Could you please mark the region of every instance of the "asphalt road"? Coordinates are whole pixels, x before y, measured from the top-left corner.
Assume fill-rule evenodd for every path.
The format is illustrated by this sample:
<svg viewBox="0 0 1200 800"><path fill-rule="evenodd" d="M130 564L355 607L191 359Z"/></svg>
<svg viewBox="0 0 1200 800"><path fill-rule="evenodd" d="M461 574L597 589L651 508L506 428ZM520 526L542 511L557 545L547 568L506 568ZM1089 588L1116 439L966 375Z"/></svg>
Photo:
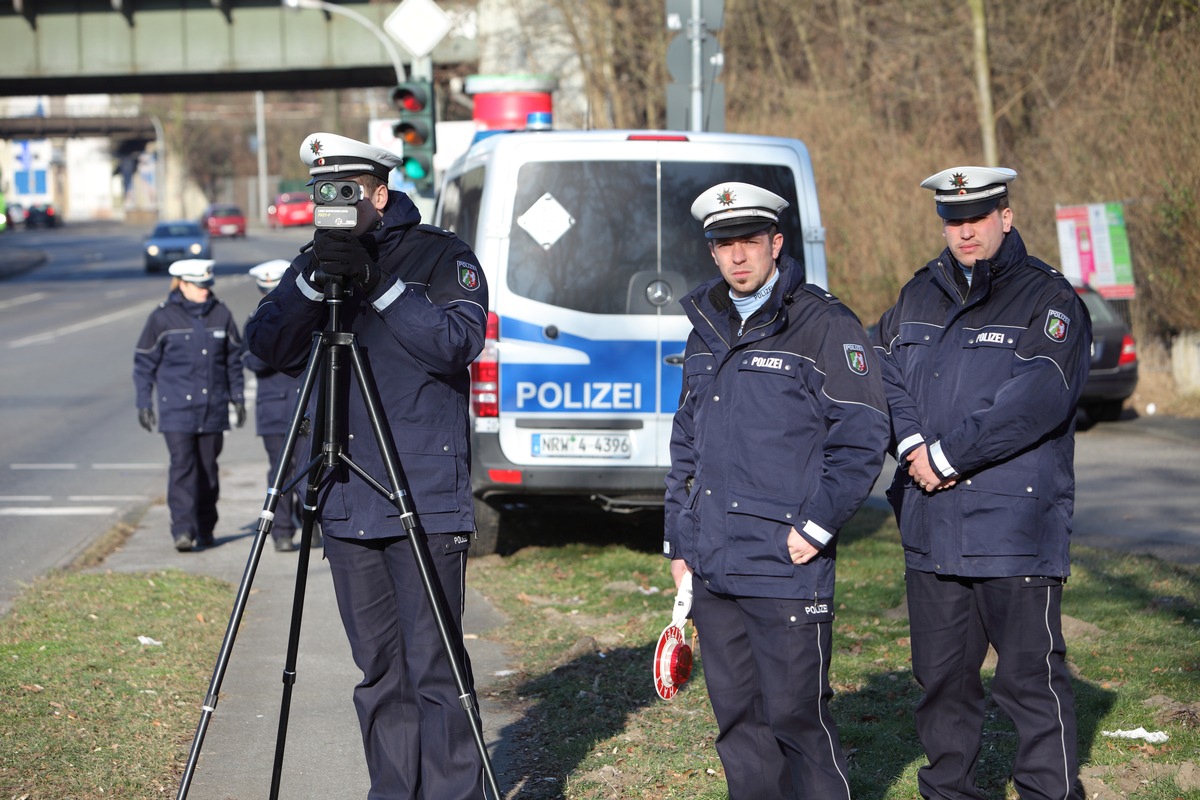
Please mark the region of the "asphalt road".
<svg viewBox="0 0 1200 800"><path fill-rule="evenodd" d="M144 274L138 245L145 230L118 225L89 224L46 231L16 231L0 237L0 271L12 252L41 252L47 257L40 266L0 279L0 562L0 613L27 581L69 561L116 521L163 495L167 452L160 436L145 433L136 423L131 376L133 346L148 314L166 294L169 277ZM1193 490L1200 467L1200 421L1147 416L1082 429L1077 438L1076 541L1133 553L1149 553L1180 562L1200 563L1200 494ZM253 230L245 240L218 240L214 247L218 275L215 290L243 326L260 297L246 270L265 259L291 256L311 233L307 228L276 232ZM227 436L223 461L262 459L261 446L250 425Z"/></svg>

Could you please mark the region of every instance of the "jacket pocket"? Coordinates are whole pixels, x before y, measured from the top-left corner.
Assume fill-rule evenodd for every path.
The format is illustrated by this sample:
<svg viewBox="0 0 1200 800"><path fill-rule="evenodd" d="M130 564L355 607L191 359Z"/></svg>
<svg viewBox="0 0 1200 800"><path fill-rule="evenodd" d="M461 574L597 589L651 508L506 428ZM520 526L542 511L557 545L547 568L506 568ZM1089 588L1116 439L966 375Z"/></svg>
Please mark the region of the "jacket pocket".
<svg viewBox="0 0 1200 800"><path fill-rule="evenodd" d="M922 554L927 554L931 551L930 534L925 524L925 507L927 499L921 489L915 485L907 475L898 471L896 477L886 493L893 508L901 535L902 546L906 550Z"/></svg>
<svg viewBox="0 0 1200 800"><path fill-rule="evenodd" d="M1017 556L1036 555L1038 551L1038 484L1036 470L1007 467L993 467L960 482L959 486L963 491L961 506L964 536L963 556Z"/></svg>
<svg viewBox="0 0 1200 800"><path fill-rule="evenodd" d="M795 569L787 550L787 536L798 519L794 502L780 497L757 494L750 490L731 488L726 513L727 539L726 572L732 575L749 575L779 577L792 577Z"/></svg>
<svg viewBox="0 0 1200 800"><path fill-rule="evenodd" d="M418 514L457 511L459 507L459 484L458 455L455 436L450 430L433 428L427 429L407 427L395 429L393 434L400 466L413 499L414 510ZM396 516L399 512L391 512L388 516Z"/></svg>

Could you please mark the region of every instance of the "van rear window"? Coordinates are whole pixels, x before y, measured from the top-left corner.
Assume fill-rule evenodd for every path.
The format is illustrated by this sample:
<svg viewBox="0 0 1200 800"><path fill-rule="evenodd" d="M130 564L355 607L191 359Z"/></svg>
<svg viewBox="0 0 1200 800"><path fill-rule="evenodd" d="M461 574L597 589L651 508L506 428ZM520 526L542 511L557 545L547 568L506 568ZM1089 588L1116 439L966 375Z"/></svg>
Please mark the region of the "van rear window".
<svg viewBox="0 0 1200 800"><path fill-rule="evenodd" d="M689 209L699 193L723 180L753 183L777 193L791 204L779 226L785 238L784 250L802 263L803 257L795 192L797 178L787 166L725 163L622 161L527 162L519 171L510 239L507 281L511 291L531 299L587 313L626 314L629 279L639 271L675 272L684 275L689 289L718 274L699 226Z"/></svg>

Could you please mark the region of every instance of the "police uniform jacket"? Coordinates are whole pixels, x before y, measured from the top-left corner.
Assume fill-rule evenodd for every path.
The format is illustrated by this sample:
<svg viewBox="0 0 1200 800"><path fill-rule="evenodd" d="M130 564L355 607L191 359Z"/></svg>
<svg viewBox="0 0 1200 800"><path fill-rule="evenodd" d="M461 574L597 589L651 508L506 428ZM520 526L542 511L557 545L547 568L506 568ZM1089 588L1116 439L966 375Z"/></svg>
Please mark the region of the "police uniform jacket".
<svg viewBox="0 0 1200 800"><path fill-rule="evenodd" d="M1074 486L1073 463L1075 407L1088 373L1091 341L1090 320L1074 289L1060 273L1028 254L1020 235L1012 228L994 259L975 263L969 288L949 248L919 271L902 290L896 305L884 314L874 334L886 384L899 463L921 442L930 445L931 464L946 478L956 473L956 486L926 494L900 468L887 495L897 515L909 569L968 577L1041 576L1063 578L1069 574L1068 544L1072 521Z"/></svg>
<svg viewBox="0 0 1200 800"><path fill-rule="evenodd" d="M150 315L136 346L133 372L137 408L153 408L153 397L157 395L160 432L214 433L229 430L229 403L243 403L242 341L230 310L212 294L202 303L189 302L177 288Z"/></svg>
<svg viewBox="0 0 1200 800"><path fill-rule="evenodd" d="M343 329L354 332L381 401L412 507L426 533L462 532L474 529L468 433L469 365L482 348L486 329L487 287L472 249L450 232L419 224L419 212L405 194L391 192L380 226L359 238L384 275L369 297L362 297L358 286L342 310ZM326 326L329 311L321 292L309 279L317 265L307 245L273 291L263 298L247 326L248 348L266 363L291 375L302 371L312 346L312 335ZM342 468L328 471L318 499L323 532L334 537L364 539L404 535L397 509L352 471ZM347 456L386 487L389 483L357 380L351 374L349 393L344 400ZM311 417L320 392L315 389L308 408Z"/></svg>
<svg viewBox="0 0 1200 800"><path fill-rule="evenodd" d="M672 465L667 478L664 556L684 560L710 590L741 596L832 600L836 533L866 499L881 469L888 433L886 402L871 347L859 320L824 288L803 282L803 268L786 255L779 263L779 280L767 301L743 325L721 277L694 290L681 301L694 327L686 345L682 399L674 418L671 442ZM793 565L787 548L787 536L793 527L822 553L805 565Z"/></svg>
<svg viewBox="0 0 1200 800"><path fill-rule="evenodd" d="M243 358L244 366L255 374L256 378L255 418L256 434L261 436L286 434L290 425L303 379L276 370L254 354L246 351Z"/></svg>

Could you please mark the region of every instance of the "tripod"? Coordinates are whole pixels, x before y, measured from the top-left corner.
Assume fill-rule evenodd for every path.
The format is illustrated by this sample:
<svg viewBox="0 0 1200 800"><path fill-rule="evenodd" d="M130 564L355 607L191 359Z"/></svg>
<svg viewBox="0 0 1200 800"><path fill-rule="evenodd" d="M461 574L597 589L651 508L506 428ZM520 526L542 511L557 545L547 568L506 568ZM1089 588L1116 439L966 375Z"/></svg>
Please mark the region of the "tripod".
<svg viewBox="0 0 1200 800"><path fill-rule="evenodd" d="M257 531L202 708L201 715L176 798L186 799L209 723L217 705L219 693L261 554L272 528L278 499L308 476L303 511L303 523L292 612L283 679L283 691L269 798L278 799L296 666L312 534L316 515L318 490L327 471L344 465L397 507L414 559L457 689L459 702L469 720L475 744L480 754L488 787L496 800L501 796L483 737L482 728L452 633L441 591L431 576L430 556L400 470L397 454L388 434L378 394L367 373L365 358L353 332L342 331L341 314L346 295L341 280L329 275L323 288L330 315L325 330L315 333L301 389L279 462L259 518ZM360 388L374 436L384 463L388 485L383 485L352 460L346 452L343 410L338 405L349 377L343 359L347 355ZM322 366L322 389L318 397L312 435L311 458L306 467L287 482L287 472L305 421L305 413Z"/></svg>

